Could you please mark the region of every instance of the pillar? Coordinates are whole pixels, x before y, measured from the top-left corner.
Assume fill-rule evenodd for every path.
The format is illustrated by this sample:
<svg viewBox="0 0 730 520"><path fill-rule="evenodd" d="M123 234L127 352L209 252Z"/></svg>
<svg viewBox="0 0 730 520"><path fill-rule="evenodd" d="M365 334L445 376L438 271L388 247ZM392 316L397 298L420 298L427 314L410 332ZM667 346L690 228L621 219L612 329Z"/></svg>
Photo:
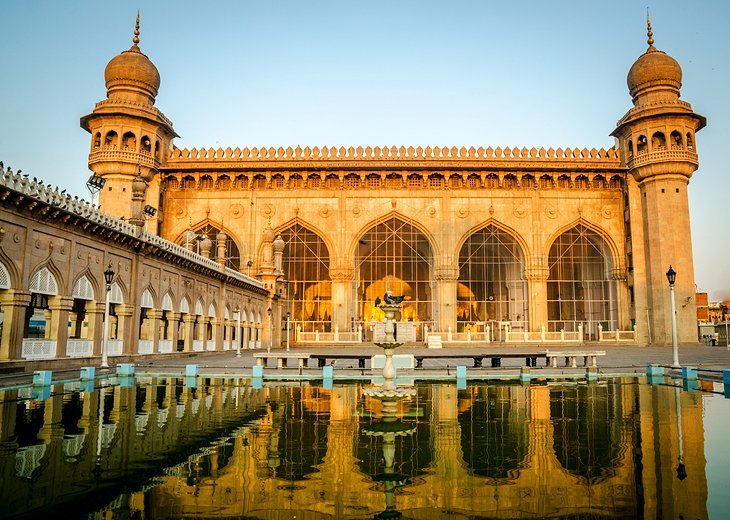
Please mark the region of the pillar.
<svg viewBox="0 0 730 520"><path fill-rule="evenodd" d="M535 332L540 331L544 325L548 329L547 287L547 283L549 272L547 265L540 264L531 266L526 269L526 277L528 281L529 301L529 330Z"/></svg>
<svg viewBox="0 0 730 520"><path fill-rule="evenodd" d="M147 309L147 331L148 337L145 339L149 339L153 341L153 353L159 352L158 343L160 336L160 328L162 313L163 311L159 309Z"/></svg>
<svg viewBox="0 0 730 520"><path fill-rule="evenodd" d="M456 289L459 272L458 266L451 262L450 264L437 268L436 273L436 292L438 300L438 306L439 312L438 316L434 316L436 323L437 331L445 331L449 329L456 330L457 326L457 294Z"/></svg>
<svg viewBox="0 0 730 520"><path fill-rule="evenodd" d="M0 304L3 308L4 320L0 342L0 360L7 360L20 359L26 318L26 314L31 298L30 293L16 290L7 290L0 292Z"/></svg>
<svg viewBox="0 0 730 520"><path fill-rule="evenodd" d="M176 352L179 337L178 330L178 326L181 319L181 313L175 313L170 311L166 311L168 320L168 331L166 337L163 339L168 339L172 341L172 352Z"/></svg>
<svg viewBox="0 0 730 520"><path fill-rule="evenodd" d="M122 352L124 354L133 354L133 347L136 346L136 340L137 332L132 326L134 322L133 315L135 311L135 307L125 304L116 304L117 326L118 333L117 335L117 339L121 340L123 345Z"/></svg>
<svg viewBox="0 0 730 520"><path fill-rule="evenodd" d="M56 340L56 352L54 357L66 355L64 350L68 337L68 325L69 313L73 305L73 297L55 296L49 298L49 309L51 312L51 321L49 329L49 334L48 339Z"/></svg>
<svg viewBox="0 0 730 520"><path fill-rule="evenodd" d="M350 309L350 305L354 303L355 299L351 293L352 289L352 282L354 274L354 269L346 267L330 267L330 277L332 281L332 322L333 330L336 325L340 331L345 331L350 330L350 316L356 314L356 309ZM285 318L285 313L290 309L284 309L284 320ZM361 320L365 318L360 316L355 318Z"/></svg>
<svg viewBox="0 0 730 520"><path fill-rule="evenodd" d="M183 351L188 352L192 351L192 347L194 336L194 326L196 319L196 315L186 314L182 314L183 330L183 340L184 344Z"/></svg>
<svg viewBox="0 0 730 520"><path fill-rule="evenodd" d="M101 355L101 351L104 333L104 310L105 306L104 302L88 301L86 304L86 310L88 318L89 328L87 338L93 340L92 355Z"/></svg>

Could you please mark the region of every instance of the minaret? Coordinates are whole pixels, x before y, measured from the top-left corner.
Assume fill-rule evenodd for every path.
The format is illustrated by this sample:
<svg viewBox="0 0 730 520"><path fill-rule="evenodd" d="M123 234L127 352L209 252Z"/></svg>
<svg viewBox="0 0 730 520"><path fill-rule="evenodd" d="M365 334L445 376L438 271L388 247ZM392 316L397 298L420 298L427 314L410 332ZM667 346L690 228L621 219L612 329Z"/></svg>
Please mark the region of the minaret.
<svg viewBox="0 0 730 520"><path fill-rule="evenodd" d="M617 138L621 159L630 174L627 184L627 214L629 286L633 288L634 305L633 310L641 340L660 345L671 345L671 309L670 292L666 273L671 265L677 273L675 287L679 343L694 343L698 341L693 264L687 190L689 180L698 166L695 133L706 125L706 119L692 111L690 104L679 99L682 76L680 65L671 57L655 48L650 19L647 14L648 50L635 61L628 74L627 83L634 105L618 123L611 135Z"/></svg>
<svg viewBox="0 0 730 520"><path fill-rule="evenodd" d="M158 208L160 180L157 175L160 167L164 165L171 141L176 136L171 123L154 105L160 82L160 76L155 66L139 49L139 13L137 13L132 47L112 59L106 66L105 75L107 98L96 104L92 113L81 118L80 125L91 134L91 147L88 163L90 171L106 180L100 193L99 204L104 211L114 216L132 218L132 183L139 172L145 183L143 204ZM147 230L155 234L163 211L158 211L157 216L148 219Z"/></svg>

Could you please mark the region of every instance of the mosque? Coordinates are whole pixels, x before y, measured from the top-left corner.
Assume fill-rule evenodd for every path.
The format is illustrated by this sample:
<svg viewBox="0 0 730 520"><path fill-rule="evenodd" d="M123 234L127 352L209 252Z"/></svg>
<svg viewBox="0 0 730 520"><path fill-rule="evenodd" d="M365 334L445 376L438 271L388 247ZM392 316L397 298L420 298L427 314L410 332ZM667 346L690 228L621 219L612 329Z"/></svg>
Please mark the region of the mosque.
<svg viewBox="0 0 730 520"><path fill-rule="evenodd" d="M610 132L616 143L605 148L559 148L424 146L351 146L206 148L178 149L173 124L154 104L162 80L157 68L139 47L139 18L131 48L112 58L104 70L107 94L80 123L90 135L89 169L105 181L98 200L103 211L129 221L139 218L133 207L146 207L145 229L262 282L282 302L282 312L300 332L360 332L372 340L373 324L382 318L372 302L387 291L405 296L398 333L419 341L427 330L488 333L492 341L580 332L587 341L611 334L629 333L638 344L670 344L672 301L666 271L676 271L675 294L678 340L683 343L697 342L696 312L687 187L698 161L695 133L707 124L680 95L682 69L672 57L656 48L648 21L648 46L629 69L627 83L632 105Z"/></svg>

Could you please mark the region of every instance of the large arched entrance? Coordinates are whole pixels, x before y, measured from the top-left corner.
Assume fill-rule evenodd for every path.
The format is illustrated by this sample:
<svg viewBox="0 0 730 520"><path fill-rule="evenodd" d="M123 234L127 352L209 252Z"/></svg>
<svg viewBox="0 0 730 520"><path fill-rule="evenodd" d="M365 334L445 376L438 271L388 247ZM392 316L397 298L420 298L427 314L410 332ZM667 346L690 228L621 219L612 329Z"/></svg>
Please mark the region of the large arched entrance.
<svg viewBox="0 0 730 520"><path fill-rule="evenodd" d="M587 339L597 339L599 323L606 330L616 330L617 318L616 283L610 277L612 262L611 254L603 238L583 225L579 224L558 236L550 249L548 258L549 276L547 283L548 305L548 325L550 331L576 331L582 323Z"/></svg>
<svg viewBox="0 0 730 520"><path fill-rule="evenodd" d="M403 295L407 298L402 305L399 321L428 324L429 328L433 328L434 307L433 252L428 238L414 226L394 216L372 227L360 237L355 257L354 304L359 321L370 323L383 321L382 311L374 305L376 298L382 298L386 291L390 291L395 295ZM415 328L401 327L403 334L411 334L420 331L420 326ZM366 337L372 338L368 327L366 327ZM402 340L407 341L416 338L402 336Z"/></svg>
<svg viewBox="0 0 730 520"><path fill-rule="evenodd" d="M287 281L287 290L284 302L284 312L290 312L290 323L292 327L300 326L302 331L309 332L317 331L328 332L332 330L332 283L330 277L330 255L326 244L319 235L299 224L295 224L283 230L280 234L285 243L283 266L284 275Z"/></svg>
<svg viewBox="0 0 730 520"><path fill-rule="evenodd" d="M457 288L457 323L458 331L475 328L479 323L492 322L492 331L501 322L509 322L512 330L528 330L528 287L524 275L524 254L521 247L512 235L494 226L490 225L470 235L461 248L459 256L459 278Z"/></svg>

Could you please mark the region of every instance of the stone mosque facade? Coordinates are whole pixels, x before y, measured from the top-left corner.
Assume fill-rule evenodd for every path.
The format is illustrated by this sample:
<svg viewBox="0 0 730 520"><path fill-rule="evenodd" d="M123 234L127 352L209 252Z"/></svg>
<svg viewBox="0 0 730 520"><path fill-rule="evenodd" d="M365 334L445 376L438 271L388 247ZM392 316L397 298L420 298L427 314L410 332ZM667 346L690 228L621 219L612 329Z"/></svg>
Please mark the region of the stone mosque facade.
<svg viewBox="0 0 730 520"><path fill-rule="evenodd" d="M373 302L387 291L406 296L400 318L404 333L420 341L425 331L489 333L493 342L517 335L581 333L587 341L613 331L633 331L637 343L671 344L671 299L666 273L671 264L677 275L675 287L679 342L697 342L696 311L687 186L699 163L695 135L707 122L680 98L682 71L676 60L654 47L650 24L647 50L633 63L626 80L633 105L611 131L616 145L606 148L445 147L362 146L336 147L206 148L178 149L173 124L154 104L161 81L157 68L140 49L137 26L133 46L112 59L105 69L107 94L80 123L90 135L89 169L106 180L98 201L103 211L132 221L145 218L132 210L142 204L159 210L145 221L146 230L260 280L282 306L279 311L303 332L364 331L365 339L372 339L372 324L382 318Z"/></svg>

